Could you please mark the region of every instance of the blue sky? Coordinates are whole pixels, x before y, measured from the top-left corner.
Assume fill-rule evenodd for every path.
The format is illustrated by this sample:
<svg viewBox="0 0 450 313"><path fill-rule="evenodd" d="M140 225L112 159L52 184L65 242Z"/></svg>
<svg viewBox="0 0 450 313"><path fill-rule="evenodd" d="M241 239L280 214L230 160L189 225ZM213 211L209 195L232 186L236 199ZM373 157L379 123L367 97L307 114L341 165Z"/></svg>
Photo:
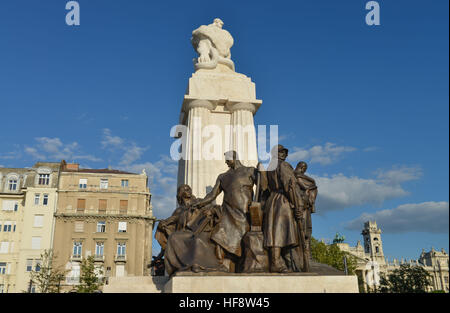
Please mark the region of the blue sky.
<svg viewBox="0 0 450 313"><path fill-rule="evenodd" d="M0 134L0 167L26 167L39 160L75 160L85 167L102 168L109 166L138 171L145 167L150 176L155 216L159 218L167 217L175 207L174 193L176 164L167 157L173 140L169 136L170 128L177 123L182 98L193 69L192 60L196 55L190 43L191 31L201 25L220 17L236 42L230 51L237 71L251 77L256 84L257 97L264 102L255 117L255 123L263 125L278 124L283 145L290 149L290 161L294 165L302 159L309 163L308 173L316 178L319 186L318 211L313 218L313 235L317 238L332 239L337 231L345 235L349 244L356 245L365 218L376 218L383 232L384 252L390 258L417 258L422 248L448 249L449 176L448 1L380 1L381 25L368 27L365 23L365 1L248 1L213 2L209 1L80 0L81 26L65 25L65 0L41 1L6 0L0 2L0 118L3 130Z"/></svg>

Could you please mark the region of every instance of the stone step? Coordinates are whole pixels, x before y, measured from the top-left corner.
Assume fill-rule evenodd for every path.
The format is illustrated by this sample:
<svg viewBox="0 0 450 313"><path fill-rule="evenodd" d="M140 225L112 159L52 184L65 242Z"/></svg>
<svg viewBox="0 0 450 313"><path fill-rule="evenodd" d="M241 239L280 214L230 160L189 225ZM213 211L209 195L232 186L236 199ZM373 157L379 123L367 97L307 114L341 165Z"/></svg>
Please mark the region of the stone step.
<svg viewBox="0 0 450 313"><path fill-rule="evenodd" d="M109 278L108 284L103 286L103 293L162 293L164 289L164 286L167 282L169 278L162 276L134 276L129 277L113 277Z"/></svg>

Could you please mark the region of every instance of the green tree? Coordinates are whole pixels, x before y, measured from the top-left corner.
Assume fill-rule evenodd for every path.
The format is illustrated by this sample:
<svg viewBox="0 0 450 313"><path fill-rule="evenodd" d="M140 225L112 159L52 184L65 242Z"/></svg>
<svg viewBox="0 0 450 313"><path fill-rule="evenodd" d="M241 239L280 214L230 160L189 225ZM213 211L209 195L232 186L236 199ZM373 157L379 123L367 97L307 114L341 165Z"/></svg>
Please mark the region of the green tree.
<svg viewBox="0 0 450 313"><path fill-rule="evenodd" d="M379 292L390 293L427 293L427 288L431 286L431 276L426 270L419 266L412 266L408 264L402 264L400 268L396 269L386 276L381 274L380 281L380 286L378 289Z"/></svg>
<svg viewBox="0 0 450 313"><path fill-rule="evenodd" d="M32 270L30 273L30 277L31 283L37 287L38 292L43 293L59 293L60 291L61 282L63 281L67 272L60 267L54 267L54 263L57 257L53 252L53 250L49 249L43 252L40 256L40 260Z"/></svg>
<svg viewBox="0 0 450 313"><path fill-rule="evenodd" d="M103 271L100 267L95 267L94 258L93 256L89 256L82 260L81 267L80 283L75 290L80 293L92 293L98 291L102 285L102 282L99 277L103 276Z"/></svg>
<svg viewBox="0 0 450 313"><path fill-rule="evenodd" d="M355 257L347 252L341 251L341 250L336 243L329 245L319 241L312 237L311 240L311 250L312 258L317 262L329 265L339 270L345 271L344 258L345 257L347 265L347 270L349 275L355 275L356 266L357 262Z"/></svg>

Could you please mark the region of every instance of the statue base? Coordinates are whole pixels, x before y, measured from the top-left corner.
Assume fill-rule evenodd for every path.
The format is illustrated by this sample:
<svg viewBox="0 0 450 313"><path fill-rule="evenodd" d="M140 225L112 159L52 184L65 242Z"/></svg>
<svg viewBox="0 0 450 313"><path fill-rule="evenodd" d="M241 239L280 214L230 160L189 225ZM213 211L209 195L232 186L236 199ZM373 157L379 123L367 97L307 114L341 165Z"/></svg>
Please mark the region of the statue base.
<svg viewBox="0 0 450 313"><path fill-rule="evenodd" d="M235 274L214 272L202 273L180 272L170 278L162 276L160 277L129 277L115 278L110 281L109 285L105 285L103 289L103 293L137 293L141 292L152 293L358 293L358 287L357 276L335 275L319 275L315 273L290 273L286 274L268 273Z"/></svg>

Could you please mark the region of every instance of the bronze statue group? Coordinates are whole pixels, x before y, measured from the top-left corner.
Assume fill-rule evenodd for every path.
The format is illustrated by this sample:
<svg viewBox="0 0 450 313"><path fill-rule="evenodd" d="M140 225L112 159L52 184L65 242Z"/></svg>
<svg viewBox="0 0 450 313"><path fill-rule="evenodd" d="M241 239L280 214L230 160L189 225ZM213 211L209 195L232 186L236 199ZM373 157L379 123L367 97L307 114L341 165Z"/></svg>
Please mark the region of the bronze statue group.
<svg viewBox="0 0 450 313"><path fill-rule="evenodd" d="M309 272L311 261L310 241L312 232L311 213L315 213L315 200L317 196L317 187L314 179L305 175L307 164L299 161L295 170L286 160L289 151L280 144L272 148L272 157L268 168L275 170L266 171L260 163L256 168L242 165L235 150L224 153L229 170L219 175L213 188L202 200L194 196L189 185L180 185L177 190L178 207L170 217L159 222L155 236L161 247L161 252L152 263L161 265L164 259L164 268L169 276L179 272L210 272L247 273L270 272L274 273ZM223 205L214 205L214 201L223 191Z"/></svg>

